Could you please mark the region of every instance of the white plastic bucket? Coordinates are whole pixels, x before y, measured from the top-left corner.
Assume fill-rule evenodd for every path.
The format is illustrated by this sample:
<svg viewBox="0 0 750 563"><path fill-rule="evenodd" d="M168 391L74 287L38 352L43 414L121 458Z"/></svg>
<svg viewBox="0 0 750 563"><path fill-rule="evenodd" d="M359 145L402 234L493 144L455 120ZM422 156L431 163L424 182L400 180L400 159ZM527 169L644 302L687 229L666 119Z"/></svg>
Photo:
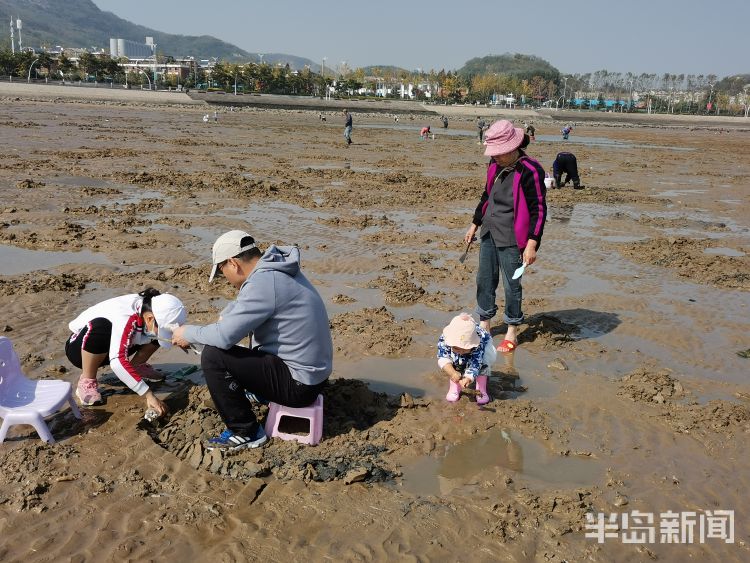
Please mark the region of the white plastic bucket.
<svg viewBox="0 0 750 563"><path fill-rule="evenodd" d="M550 189L554 187L554 178L549 177L545 177L544 179L545 187L548 189Z"/></svg>

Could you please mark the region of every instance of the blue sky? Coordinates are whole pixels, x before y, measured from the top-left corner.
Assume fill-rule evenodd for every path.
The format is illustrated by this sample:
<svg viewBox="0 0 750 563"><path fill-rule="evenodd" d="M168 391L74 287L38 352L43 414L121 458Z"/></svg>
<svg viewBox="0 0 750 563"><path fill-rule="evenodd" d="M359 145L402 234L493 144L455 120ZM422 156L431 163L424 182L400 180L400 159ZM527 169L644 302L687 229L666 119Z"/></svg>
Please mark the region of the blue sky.
<svg viewBox="0 0 750 563"><path fill-rule="evenodd" d="M125 19L165 32L192 35L212 35L252 52L293 54L320 62L325 55L329 67L335 68L344 60L349 67L391 64L409 69L457 69L472 57L513 52L536 55L549 61L563 73L591 72L602 69L624 72L687 73L725 75L750 72L748 41L750 26L750 0L582 0L490 1L356 0L347 2L328 0L212 0L93 0L96 5Z"/></svg>

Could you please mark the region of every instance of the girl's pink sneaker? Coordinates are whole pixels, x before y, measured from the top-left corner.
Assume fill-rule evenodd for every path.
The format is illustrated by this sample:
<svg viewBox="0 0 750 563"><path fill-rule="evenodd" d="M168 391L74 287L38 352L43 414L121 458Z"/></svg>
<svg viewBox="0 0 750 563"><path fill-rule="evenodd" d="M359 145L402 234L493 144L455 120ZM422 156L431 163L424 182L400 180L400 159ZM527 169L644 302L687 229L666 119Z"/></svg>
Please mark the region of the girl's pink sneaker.
<svg viewBox="0 0 750 563"><path fill-rule="evenodd" d="M77 385L76 394L82 406L90 406L102 403L102 397L98 389L97 380L89 378L80 378Z"/></svg>

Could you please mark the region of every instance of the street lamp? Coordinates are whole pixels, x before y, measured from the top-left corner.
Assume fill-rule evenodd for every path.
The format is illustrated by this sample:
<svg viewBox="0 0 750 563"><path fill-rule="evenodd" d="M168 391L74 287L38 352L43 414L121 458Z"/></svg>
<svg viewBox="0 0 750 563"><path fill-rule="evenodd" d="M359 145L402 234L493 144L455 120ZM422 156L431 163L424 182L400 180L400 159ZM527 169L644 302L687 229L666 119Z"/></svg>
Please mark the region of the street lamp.
<svg viewBox="0 0 750 563"><path fill-rule="evenodd" d="M31 82L30 81L30 77L32 69L35 63L37 63L39 59L37 57L31 64L29 68L27 80L27 83ZM20 31L20 26L19 29Z"/></svg>
<svg viewBox="0 0 750 563"><path fill-rule="evenodd" d="M562 97L563 99L563 109L565 109L566 95L567 83L568 77L563 77L564 81L564 92Z"/></svg>
<svg viewBox="0 0 750 563"><path fill-rule="evenodd" d="M152 89L151 84L151 80L148 74L142 69L137 66L137 61L135 67L136 71L139 71L143 73L146 77L148 81L149 85L149 90L151 90Z"/></svg>
<svg viewBox="0 0 750 563"><path fill-rule="evenodd" d="M710 112L712 105L712 97L713 93L714 83L709 83L710 89L710 93L709 100L707 106L707 113L711 113Z"/></svg>

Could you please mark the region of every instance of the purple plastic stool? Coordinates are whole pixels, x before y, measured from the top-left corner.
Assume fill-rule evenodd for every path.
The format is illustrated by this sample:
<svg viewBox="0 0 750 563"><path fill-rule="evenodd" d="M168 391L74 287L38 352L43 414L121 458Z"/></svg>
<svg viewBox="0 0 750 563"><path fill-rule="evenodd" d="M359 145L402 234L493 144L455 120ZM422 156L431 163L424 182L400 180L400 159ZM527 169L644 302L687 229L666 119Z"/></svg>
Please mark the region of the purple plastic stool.
<svg viewBox="0 0 750 563"><path fill-rule="evenodd" d="M60 380L28 380L21 371L20 363L9 339L5 337L0 337L0 416L3 420L0 430L0 444L4 441L10 426L25 424L33 426L42 440L49 443L56 442L43 418L57 411L68 401L75 417L81 419L81 414L72 397L71 383Z"/></svg>
<svg viewBox="0 0 750 563"><path fill-rule="evenodd" d="M269 404L269 410L265 426L265 432L270 437L275 437L285 440L295 440L301 443L309 445L317 445L320 441L322 437L323 423L323 395L319 394L315 402L307 407L297 408L288 407L271 402ZM288 433L279 432L278 428L283 416L307 419L309 420L310 431L308 435L287 434Z"/></svg>

